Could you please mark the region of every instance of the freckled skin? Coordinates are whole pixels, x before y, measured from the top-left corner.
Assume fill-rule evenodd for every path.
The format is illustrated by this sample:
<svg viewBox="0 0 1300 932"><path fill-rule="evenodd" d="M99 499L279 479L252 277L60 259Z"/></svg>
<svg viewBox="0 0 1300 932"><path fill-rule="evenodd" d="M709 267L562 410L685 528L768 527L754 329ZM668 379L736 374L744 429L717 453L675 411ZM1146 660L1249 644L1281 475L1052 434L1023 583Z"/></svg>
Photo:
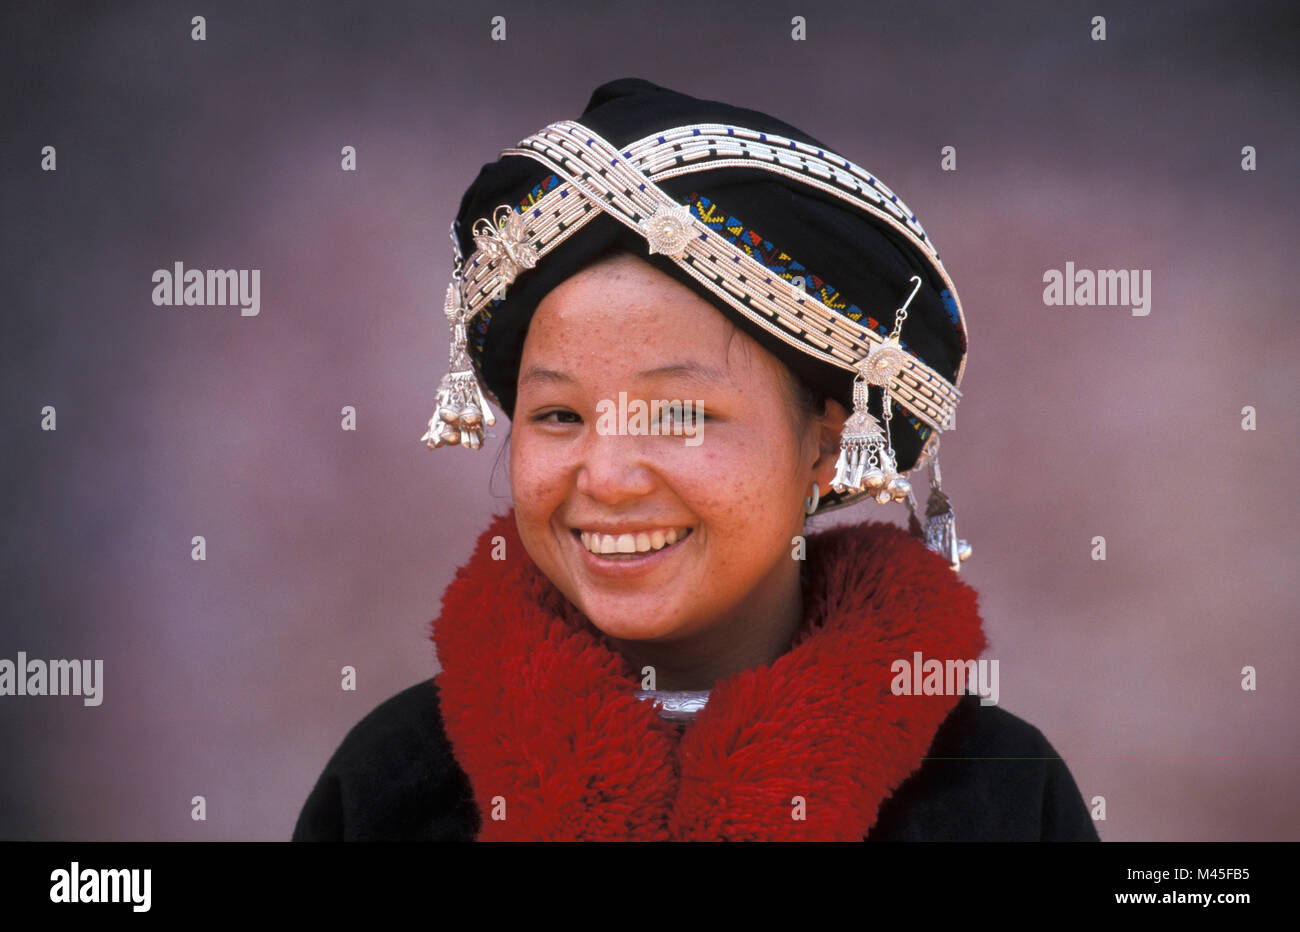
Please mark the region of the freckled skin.
<svg viewBox="0 0 1300 932"><path fill-rule="evenodd" d="M521 382L510 437L510 476L518 529L529 555L554 583L636 668L655 666L657 688L709 688L724 675L773 661L786 650L802 616L799 583L801 562L792 558L792 538L803 533L804 503L814 481L827 493L846 411L832 399L822 420L806 421L796 437L793 383L785 366L694 292L635 256L620 254L590 267L562 283L541 302L531 322L523 350L521 373L536 365L572 375L573 383ZM694 532L649 573L633 580L612 580L593 573L571 528L625 523L649 527L690 526ZM617 401L620 390L632 399L687 399L703 402L702 443L688 447L683 436L602 435L596 431L598 401ZM676 374L637 379L640 371L678 362L692 362L721 369L726 381L705 386Z"/></svg>

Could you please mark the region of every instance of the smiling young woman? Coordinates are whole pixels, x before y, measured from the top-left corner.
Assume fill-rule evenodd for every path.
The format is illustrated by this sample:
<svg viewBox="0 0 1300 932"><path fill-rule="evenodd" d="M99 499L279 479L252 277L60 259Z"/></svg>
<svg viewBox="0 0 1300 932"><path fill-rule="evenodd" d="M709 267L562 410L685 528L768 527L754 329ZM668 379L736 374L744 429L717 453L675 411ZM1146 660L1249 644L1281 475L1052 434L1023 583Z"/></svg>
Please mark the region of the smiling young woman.
<svg viewBox="0 0 1300 932"><path fill-rule="evenodd" d="M792 373L695 292L631 254L619 253L584 269L552 290L537 308L525 342L510 445L510 477L517 527L527 552L548 579L637 667L653 666L659 688L704 690L731 673L769 663L786 651L803 616L799 588L801 561L790 558L793 539L802 534L811 482L828 492L846 412L836 401L824 420L801 422L798 435L791 430ZM595 429L597 405L622 393L641 400L698 398L707 424L702 443L693 447L676 435L603 435ZM646 536L644 553L592 552L591 535L613 544L623 535ZM663 549L653 549L654 533L666 535ZM560 374L543 379L528 377L541 369Z"/></svg>
<svg viewBox="0 0 1300 932"><path fill-rule="evenodd" d="M464 197L452 234L458 258L446 308L453 330L452 359L425 442L478 448L494 402L509 418L511 511L492 520L446 593L432 632L442 672L386 702L348 733L300 813L294 839L579 840L1092 840L1098 837L1069 771L1037 729L996 707L996 688L941 675L971 668L987 645L973 592L955 572L968 554L937 481L938 434L951 425L966 357L966 326L953 285L916 217L881 181L796 128L763 115L625 78L599 87L579 121L552 124L485 166ZM806 534L808 517L858 502L908 505L909 530L877 520ZM906 474L929 463L933 477L922 526Z"/></svg>

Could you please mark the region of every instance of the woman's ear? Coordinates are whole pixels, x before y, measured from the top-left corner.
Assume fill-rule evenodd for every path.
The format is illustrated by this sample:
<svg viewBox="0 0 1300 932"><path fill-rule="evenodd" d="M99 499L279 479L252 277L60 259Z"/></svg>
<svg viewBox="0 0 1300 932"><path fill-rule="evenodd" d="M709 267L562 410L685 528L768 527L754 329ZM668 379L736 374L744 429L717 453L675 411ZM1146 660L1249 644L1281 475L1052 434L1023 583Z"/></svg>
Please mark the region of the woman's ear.
<svg viewBox="0 0 1300 932"><path fill-rule="evenodd" d="M825 401L825 413L815 422L818 441L817 459L813 462L813 477L818 483L828 487L835 472L835 465L840 452L841 434L849 413L837 400L827 397Z"/></svg>

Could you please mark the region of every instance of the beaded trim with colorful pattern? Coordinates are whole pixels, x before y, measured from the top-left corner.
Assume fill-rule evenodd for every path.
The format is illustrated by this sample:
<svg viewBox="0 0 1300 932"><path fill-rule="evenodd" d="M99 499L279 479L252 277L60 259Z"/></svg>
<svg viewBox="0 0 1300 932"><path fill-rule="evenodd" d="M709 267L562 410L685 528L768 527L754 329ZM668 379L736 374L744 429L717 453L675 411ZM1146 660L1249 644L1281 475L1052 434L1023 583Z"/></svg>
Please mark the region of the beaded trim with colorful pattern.
<svg viewBox="0 0 1300 932"><path fill-rule="evenodd" d="M777 275L797 286L802 279L804 289L814 294L823 304L857 323L863 323L882 336L887 336L891 330L855 304L847 301L833 285L809 270L800 262L775 246L760 233L707 197L692 191L685 202L699 220ZM892 406L896 416L903 417L923 442L931 435L931 428L896 403ZM900 347L910 352L908 344L900 339Z"/></svg>
<svg viewBox="0 0 1300 932"><path fill-rule="evenodd" d="M776 274L793 284L799 279L803 279L805 289L811 292L828 307L848 318L866 325L882 336L889 335L890 329L855 304L846 301L835 287L780 249L734 215L724 210L715 202L697 192L690 192L685 202L696 218ZM475 362L481 365L488 327L494 308L506 299L493 299L470 322L470 336ZM558 175L551 173L536 186L513 208L519 213L529 210L547 193L563 182ZM896 416L905 420L923 443L930 437L933 429L896 403L892 406ZM956 306L946 288L942 294L951 319L956 322ZM902 348L910 351L907 343L900 340Z"/></svg>
<svg viewBox="0 0 1300 932"><path fill-rule="evenodd" d="M922 249L939 279L941 300L965 348L965 328L959 300L933 246L905 204L871 174L839 156L790 140L727 125L678 126L619 150L582 124L561 120L500 154L525 156L550 168L547 176L516 204L499 208L524 222L507 230L499 216L482 233L475 227L476 252L466 261L462 291L470 339L467 353L481 360L491 313L522 268L529 268L602 212L646 237L651 253L666 253L701 284L769 332L814 357L853 372L888 341L882 327L858 308L849 307L826 282L815 281L813 290L782 273L774 246L765 257L750 235L750 248L701 219L698 210L655 186L655 182L702 170L740 165L784 175L837 196L899 231ZM936 372L904 348L902 368L889 376L895 411L931 438L953 425L965 357L952 380ZM691 238L683 222L694 225L699 238ZM764 284L775 291L751 290Z"/></svg>
<svg viewBox="0 0 1300 932"><path fill-rule="evenodd" d="M470 322L469 338L475 363L480 365L485 344L487 331L493 309L505 299L501 298L490 301ZM533 207L547 194L562 184L563 180L558 174L550 173L513 208L520 214Z"/></svg>

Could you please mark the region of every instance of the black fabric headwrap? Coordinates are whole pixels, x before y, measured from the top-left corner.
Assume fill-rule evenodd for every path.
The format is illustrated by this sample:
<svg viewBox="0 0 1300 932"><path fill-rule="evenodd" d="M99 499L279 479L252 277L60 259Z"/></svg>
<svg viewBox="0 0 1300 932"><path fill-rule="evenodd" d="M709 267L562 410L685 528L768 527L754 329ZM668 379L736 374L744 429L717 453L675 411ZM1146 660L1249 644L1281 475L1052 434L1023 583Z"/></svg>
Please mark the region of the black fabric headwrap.
<svg viewBox="0 0 1300 932"><path fill-rule="evenodd" d="M955 300L940 293L947 288L923 253L890 226L835 197L796 180L754 168L737 167L691 173L658 182L667 193L683 204L691 193L701 195L833 287L842 301L858 307L877 321L882 335L894 326L894 313L912 291L911 275L921 275L923 285L909 306L901 337L905 348L953 383L965 352L965 335L957 320ZM470 355L485 386L513 420L518 372L528 325L537 306L553 288L611 250L625 248L692 289L786 364L804 382L821 395L833 397L851 411L853 373L808 355L768 333L699 283L666 255L648 253L645 239L603 212L529 269L521 272L501 301L488 305L470 324ZM838 152L799 129L760 112L696 98L635 78L622 78L597 87L579 120L618 147L666 128L698 123L727 123L784 136ZM471 231L477 218L491 218L498 205L518 207L551 172L541 164L521 156L507 156L485 165L464 195L457 216L460 247L466 257L476 250ZM912 468L930 431L895 404L892 436L899 472ZM880 415L880 390L872 388L872 411Z"/></svg>

